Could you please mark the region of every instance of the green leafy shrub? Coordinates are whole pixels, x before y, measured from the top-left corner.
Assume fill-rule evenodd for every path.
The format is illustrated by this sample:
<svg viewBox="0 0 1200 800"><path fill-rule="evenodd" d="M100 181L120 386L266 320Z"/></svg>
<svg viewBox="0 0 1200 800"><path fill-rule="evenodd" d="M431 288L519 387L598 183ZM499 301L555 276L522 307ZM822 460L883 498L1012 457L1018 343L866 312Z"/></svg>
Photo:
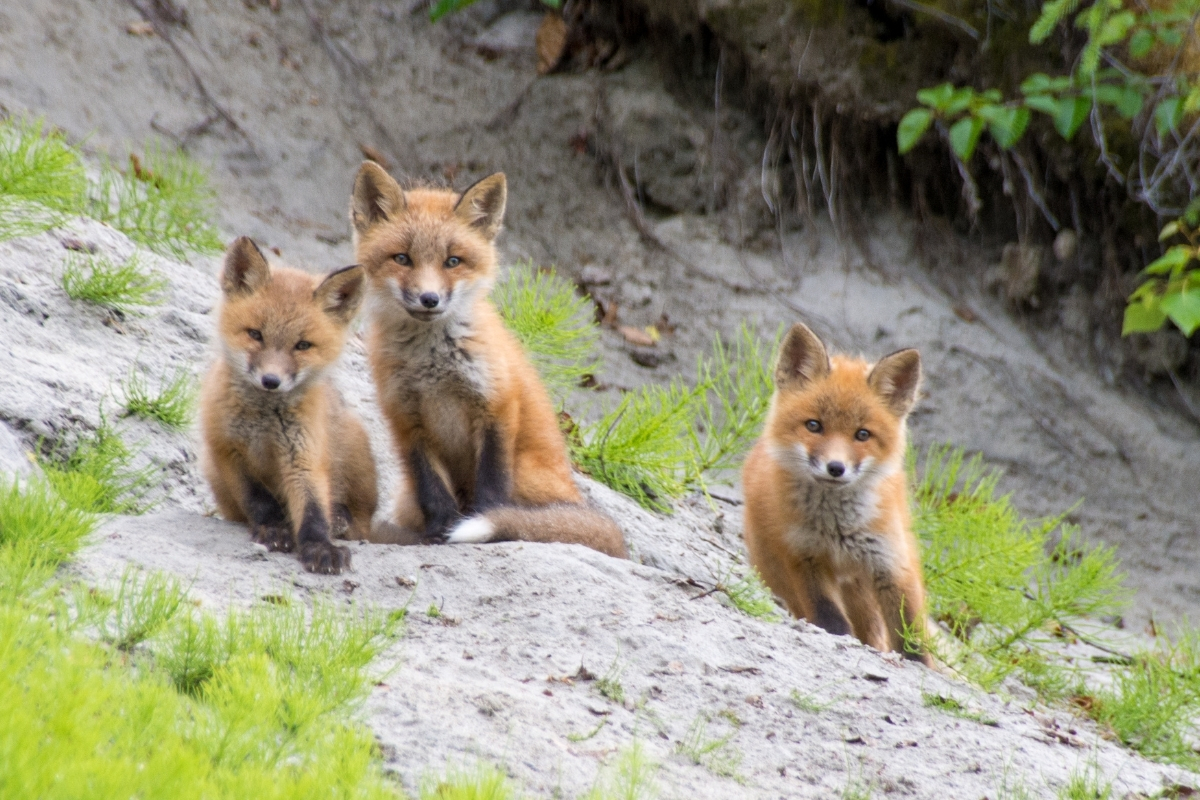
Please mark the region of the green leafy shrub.
<svg viewBox="0 0 1200 800"><path fill-rule="evenodd" d="M1164 226L1160 235L1160 241L1167 241L1181 235L1187 242L1172 245L1164 255L1149 264L1141 273L1148 278L1131 295L1125 312L1122 332L1124 336L1132 333L1158 331L1169 319L1188 337L1200 326L1200 200L1194 201L1183 217Z"/></svg>

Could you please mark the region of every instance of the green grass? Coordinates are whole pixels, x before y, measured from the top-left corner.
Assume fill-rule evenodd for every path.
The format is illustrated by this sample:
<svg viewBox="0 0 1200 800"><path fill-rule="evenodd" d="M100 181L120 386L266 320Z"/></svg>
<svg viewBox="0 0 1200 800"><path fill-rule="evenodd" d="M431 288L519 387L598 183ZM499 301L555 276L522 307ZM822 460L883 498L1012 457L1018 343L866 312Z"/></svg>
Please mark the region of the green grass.
<svg viewBox="0 0 1200 800"><path fill-rule="evenodd" d="M995 496L998 474L985 468L978 457L966 462L961 451L933 447L927 452L921 479L915 483L914 527L921 541L930 615L950 629L951 638L931 637L924 644L945 664L989 690L1013 674L1048 697L1064 697L1073 682L1072 670L1062 653L1062 631L1084 624L1087 619L1119 612L1128 598L1111 547L1081 548L1078 529L1064 523L1061 517L1030 522L1021 518L1006 497Z"/></svg>
<svg viewBox="0 0 1200 800"><path fill-rule="evenodd" d="M692 489L704 489L709 476L728 476L737 466L757 435L768 408L773 389L770 370L772 346L762 343L749 328L743 327L731 346L715 336L710 356L698 359L694 380L690 384L678 379L665 386L648 384L625 394L619 403L591 425L584 426L570 441L574 460L585 472L650 509L669 511L670 501Z"/></svg>
<svg viewBox="0 0 1200 800"><path fill-rule="evenodd" d="M708 478L730 476L759 431L773 392L771 365L775 344L765 343L744 326L731 344L715 336L710 355L698 359L692 382L677 379L666 385L649 384L628 392L590 424L570 424L566 433L573 460L581 470L646 507L662 511L670 510L670 501L694 489L704 489ZM588 304L568 281L524 263L513 269L493 294L505 323L523 344L543 379L560 402L598 367L599 330L590 318Z"/></svg>
<svg viewBox="0 0 1200 800"><path fill-rule="evenodd" d="M198 383L192 372L185 368L180 368L169 378L164 376L160 383L157 393L153 393L144 374L133 370L122 386L124 397L124 407L127 414L154 421L172 430L180 430L189 426L193 420L198 398Z"/></svg>
<svg viewBox="0 0 1200 800"><path fill-rule="evenodd" d="M86 215L111 225L126 234L130 239L162 254L182 258L191 252L214 253L222 250L222 243L212 220L216 210L217 197L209 182L207 171L181 151L165 149L161 144L151 141L146 144L142 158L131 153L128 166L124 171L111 162L103 162L97 179L90 187Z"/></svg>
<svg viewBox="0 0 1200 800"><path fill-rule="evenodd" d="M619 705L625 702L625 691L620 679L624 669L620 661L619 651L609 668L604 675L596 680L594 685L597 692L610 701Z"/></svg>
<svg viewBox="0 0 1200 800"><path fill-rule="evenodd" d="M501 770L492 765L481 763L470 769L464 768L450 768L443 776L424 779L420 788L419 800L515 800L518 796L516 789Z"/></svg>
<svg viewBox="0 0 1200 800"><path fill-rule="evenodd" d="M223 248L214 223L217 196L209 182L207 171L180 151L169 149L153 141L146 143L143 155L130 154L127 167L102 160L95 180L89 181L83 156L61 133L47 127L42 120L11 118L0 120L0 241L19 236L30 236L61 225L73 216L88 216L108 224L155 252L181 258L192 252L215 253Z"/></svg>
<svg viewBox="0 0 1200 800"><path fill-rule="evenodd" d="M143 513L153 505L150 496L159 486L159 471L151 466L136 469L131 466L132 454L116 429L103 416L99 427L92 433L78 440L72 449L64 448L61 444L39 460L44 475L62 500L70 507L89 513L112 514L130 514Z"/></svg>
<svg viewBox="0 0 1200 800"><path fill-rule="evenodd" d="M738 771L743 757L741 751L731 743L736 731L732 730L723 736L708 736L709 718L701 712L693 721L684 737L676 744L676 752L682 755L695 765L703 767L714 775L731 778L741 781Z"/></svg>
<svg viewBox="0 0 1200 800"><path fill-rule="evenodd" d="M1097 761L1093 761L1086 771L1072 774L1066 786L1056 794L1057 800L1109 800L1112 796L1112 788L1111 783L1105 782Z"/></svg>
<svg viewBox="0 0 1200 800"><path fill-rule="evenodd" d="M493 298L504 321L526 350L551 394L561 406L569 394L600 367L597 352L599 331L590 319L590 306L587 299L578 295L572 285L553 271L536 269L529 261L514 266L493 292Z"/></svg>
<svg viewBox="0 0 1200 800"><path fill-rule="evenodd" d="M659 765L649 758L642 743L636 739L631 745L621 749L613 760L602 769L595 785L589 793L583 796L583 800L653 800L658 794L656 779Z"/></svg>
<svg viewBox="0 0 1200 800"><path fill-rule="evenodd" d="M39 119L10 118L0 121L0 241L16 237L34 235L59 225L81 209L87 186L85 167L77 150L69 145L60 134L51 130Z"/></svg>
<svg viewBox="0 0 1200 800"><path fill-rule="evenodd" d="M717 587L729 600L734 607L746 615L769 622L776 622L781 619L780 610L770 590L765 584L755 568L749 567L746 573L739 577L731 573L718 582Z"/></svg>
<svg viewBox="0 0 1200 800"><path fill-rule="evenodd" d="M114 264L108 257L73 253L66 258L60 283L70 298L111 309L126 314L132 313L140 306L160 305L169 286L167 279L159 274L142 266L136 254L122 264Z"/></svg>
<svg viewBox="0 0 1200 800"><path fill-rule="evenodd" d="M177 797L397 797L396 788L383 776L374 737L354 716L373 683L365 667L400 634L398 616L319 603L309 611L299 604L257 606L219 619L195 609L174 579L128 572L111 592L68 585L54 570L74 553L96 523L96 517L67 503L50 482L37 478L0 487L0 760L0 797L172 798Z"/></svg>

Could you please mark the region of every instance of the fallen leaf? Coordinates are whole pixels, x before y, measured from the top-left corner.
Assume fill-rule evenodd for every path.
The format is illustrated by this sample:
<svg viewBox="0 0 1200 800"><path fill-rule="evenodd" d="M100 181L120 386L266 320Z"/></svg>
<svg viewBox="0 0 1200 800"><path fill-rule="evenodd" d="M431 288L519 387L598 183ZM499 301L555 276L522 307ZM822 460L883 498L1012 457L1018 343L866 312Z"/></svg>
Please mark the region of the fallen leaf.
<svg viewBox="0 0 1200 800"><path fill-rule="evenodd" d="M618 331L627 342L633 345L643 347L651 347L655 345L657 340L655 336L643 329L637 328L630 326L619 326Z"/></svg>
<svg viewBox="0 0 1200 800"><path fill-rule="evenodd" d="M961 304L953 306L953 311L959 318L968 323L975 323L978 319L978 315L968 306Z"/></svg>
<svg viewBox="0 0 1200 800"><path fill-rule="evenodd" d="M126 26L126 32L131 35L147 37L153 36L155 32L153 24L145 21L131 23Z"/></svg>
<svg viewBox="0 0 1200 800"><path fill-rule="evenodd" d="M557 12L549 11L545 16L536 33L536 48L538 56L537 71L539 75L545 75L554 70L562 59L567 43L567 28L563 19Z"/></svg>

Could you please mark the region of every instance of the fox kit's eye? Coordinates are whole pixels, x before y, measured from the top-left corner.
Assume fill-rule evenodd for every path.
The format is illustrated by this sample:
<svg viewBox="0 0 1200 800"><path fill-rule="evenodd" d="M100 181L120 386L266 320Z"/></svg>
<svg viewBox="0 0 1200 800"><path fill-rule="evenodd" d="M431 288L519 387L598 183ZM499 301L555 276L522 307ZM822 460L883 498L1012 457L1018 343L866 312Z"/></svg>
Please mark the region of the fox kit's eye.
<svg viewBox="0 0 1200 800"><path fill-rule="evenodd" d="M401 265L407 266L411 265L411 261L408 255L404 253L400 253L393 256L393 260L397 263Z"/></svg>
<svg viewBox="0 0 1200 800"><path fill-rule="evenodd" d="M256 329L247 329L247 333L253 341L261 342L263 339L262 335L260 331Z"/></svg>
<svg viewBox="0 0 1200 800"><path fill-rule="evenodd" d="M303 340L301 340L295 345L295 349L303 351L311 348L313 343Z"/></svg>
<svg viewBox="0 0 1200 800"><path fill-rule="evenodd" d="M823 429L822 424L818 420L810 419L805 424L807 430L813 433L821 433Z"/></svg>
<svg viewBox="0 0 1200 800"><path fill-rule="evenodd" d="M445 265L448 268L453 268L458 266L462 263L460 258L452 256L446 260Z"/></svg>
<svg viewBox="0 0 1200 800"><path fill-rule="evenodd" d="M864 442L870 438L870 433L866 428L861 428L856 431L855 436L856 441Z"/></svg>

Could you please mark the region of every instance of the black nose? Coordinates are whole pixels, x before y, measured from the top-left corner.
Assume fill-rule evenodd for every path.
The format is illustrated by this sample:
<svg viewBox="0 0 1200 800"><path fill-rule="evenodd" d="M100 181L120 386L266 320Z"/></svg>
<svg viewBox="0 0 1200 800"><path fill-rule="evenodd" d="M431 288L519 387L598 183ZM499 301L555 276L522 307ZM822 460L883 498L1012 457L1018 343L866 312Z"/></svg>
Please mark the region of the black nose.
<svg viewBox="0 0 1200 800"><path fill-rule="evenodd" d="M273 374L264 374L261 378L261 383L264 388L270 390L275 390L281 385L281 381L279 377Z"/></svg>
<svg viewBox="0 0 1200 800"><path fill-rule="evenodd" d="M827 471L832 477L837 478L842 476L845 472L845 467L843 463L838 461L828 462Z"/></svg>
<svg viewBox="0 0 1200 800"><path fill-rule="evenodd" d="M436 308L440 302L440 294L433 292L427 292L421 294L419 298L420 302L425 308L430 309Z"/></svg>

